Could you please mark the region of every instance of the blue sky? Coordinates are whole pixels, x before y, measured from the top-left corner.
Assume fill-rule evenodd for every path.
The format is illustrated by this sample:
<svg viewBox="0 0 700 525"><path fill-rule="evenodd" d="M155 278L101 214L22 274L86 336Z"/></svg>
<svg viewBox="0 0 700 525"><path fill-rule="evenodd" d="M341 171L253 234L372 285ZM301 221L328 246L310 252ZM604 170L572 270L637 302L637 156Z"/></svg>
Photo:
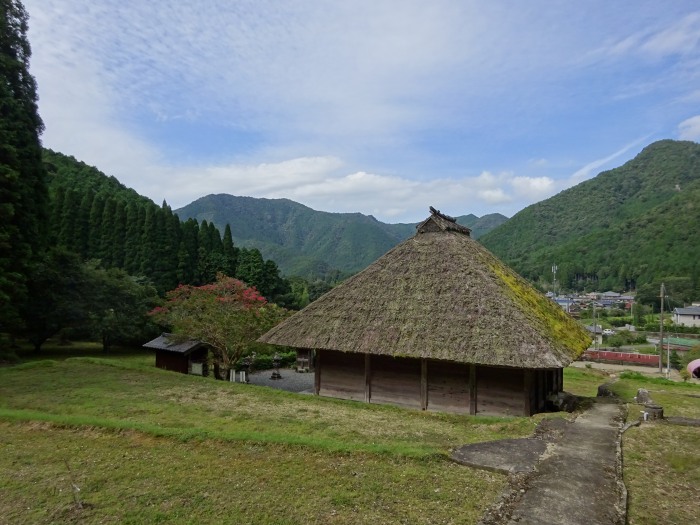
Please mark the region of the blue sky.
<svg viewBox="0 0 700 525"><path fill-rule="evenodd" d="M209 193L292 199L320 211L369 213L386 222L413 222L426 217L429 204L451 215L501 213L508 215L634 157L646 144L665 138L700 141L700 5L695 1L471 1L193 0L189 2L154 0L23 0L30 16L31 70L39 83L39 110L45 122L44 145L83 160L159 203L165 198L175 209Z"/></svg>

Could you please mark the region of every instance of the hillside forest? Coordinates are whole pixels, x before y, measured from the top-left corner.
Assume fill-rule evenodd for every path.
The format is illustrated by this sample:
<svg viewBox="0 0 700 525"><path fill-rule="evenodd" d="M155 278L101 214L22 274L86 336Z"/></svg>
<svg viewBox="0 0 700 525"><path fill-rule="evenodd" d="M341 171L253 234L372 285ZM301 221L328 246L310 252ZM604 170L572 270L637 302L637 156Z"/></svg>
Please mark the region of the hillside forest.
<svg viewBox="0 0 700 525"><path fill-rule="evenodd" d="M146 314L162 303L166 292L180 286L202 286L222 279L226 275L259 296L260 305L270 300L289 308L299 308L313 298L306 282L283 279L275 262L264 259L258 250L234 247L229 226L220 231L210 223L193 220L181 221L165 202L161 207L82 162L41 147L42 121L38 113L36 83L29 71L31 49L27 37L27 13L20 1L6 0L0 13L0 203L0 336L11 341L0 346L0 361L7 359L18 340L28 340L37 352L49 337L99 339L107 351L114 343L141 344L161 330Z"/></svg>
<svg viewBox="0 0 700 525"><path fill-rule="evenodd" d="M638 302L652 303L658 298L660 283L664 282L675 305L700 298L700 244L696 238L700 224L700 144L684 141L662 140L649 145L633 159L622 166L602 173L550 198L527 207L501 226L485 234L479 241L522 275L544 290L552 289L552 266L557 265L558 291L624 290L636 291Z"/></svg>

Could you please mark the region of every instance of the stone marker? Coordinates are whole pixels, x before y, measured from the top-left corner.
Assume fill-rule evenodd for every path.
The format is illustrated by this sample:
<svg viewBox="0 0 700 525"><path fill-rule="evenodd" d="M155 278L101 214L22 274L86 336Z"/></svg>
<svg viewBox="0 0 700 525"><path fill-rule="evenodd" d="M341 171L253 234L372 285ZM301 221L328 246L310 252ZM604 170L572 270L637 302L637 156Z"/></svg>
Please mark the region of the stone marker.
<svg viewBox="0 0 700 525"><path fill-rule="evenodd" d="M654 404L650 396L649 391L643 388L639 388L637 394L634 399L637 404L644 404L642 405L650 404Z"/></svg>

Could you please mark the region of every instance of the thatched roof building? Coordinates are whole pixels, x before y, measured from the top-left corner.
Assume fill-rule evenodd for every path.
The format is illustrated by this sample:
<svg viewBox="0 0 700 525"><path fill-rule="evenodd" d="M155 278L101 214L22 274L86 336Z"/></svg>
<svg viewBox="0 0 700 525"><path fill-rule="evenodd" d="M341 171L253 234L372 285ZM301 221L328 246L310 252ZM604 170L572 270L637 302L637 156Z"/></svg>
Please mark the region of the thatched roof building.
<svg viewBox="0 0 700 525"><path fill-rule="evenodd" d="M552 388L540 398L561 388L560 371L588 347L591 338L560 307L542 295L470 236L470 230L458 224L451 218L431 208L431 215L419 225L415 236L397 246L364 270L341 284L264 335L259 341L320 351L320 363L329 352L398 358L411 360L528 370L556 370L558 379L552 379ZM316 390L323 394L323 378ZM349 362L346 354L340 361ZM422 401L423 408L427 408L427 400Z"/></svg>

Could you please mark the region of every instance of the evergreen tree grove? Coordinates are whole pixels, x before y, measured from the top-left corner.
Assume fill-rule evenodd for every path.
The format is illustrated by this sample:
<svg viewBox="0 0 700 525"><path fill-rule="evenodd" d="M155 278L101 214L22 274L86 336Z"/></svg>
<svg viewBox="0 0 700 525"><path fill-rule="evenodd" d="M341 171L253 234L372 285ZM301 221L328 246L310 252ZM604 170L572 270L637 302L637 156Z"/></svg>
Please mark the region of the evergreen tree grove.
<svg viewBox="0 0 700 525"><path fill-rule="evenodd" d="M48 195L45 170L42 163L40 137L44 127L37 109L36 82L29 72L30 46L27 38L28 14L19 0L0 0L0 326L18 323L18 307L26 297L26 282L33 263L39 259L46 242L46 226L48 222Z"/></svg>

